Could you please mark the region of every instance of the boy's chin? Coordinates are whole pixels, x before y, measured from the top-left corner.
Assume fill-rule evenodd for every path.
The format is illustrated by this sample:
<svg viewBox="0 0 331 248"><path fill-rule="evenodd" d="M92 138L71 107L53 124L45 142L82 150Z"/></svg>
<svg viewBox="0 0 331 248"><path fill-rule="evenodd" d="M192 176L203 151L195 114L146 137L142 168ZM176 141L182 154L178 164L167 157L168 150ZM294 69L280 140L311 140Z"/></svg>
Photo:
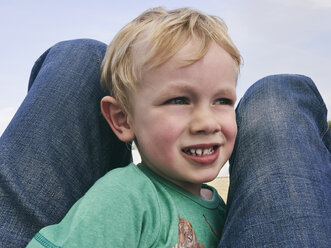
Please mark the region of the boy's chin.
<svg viewBox="0 0 331 248"><path fill-rule="evenodd" d="M219 173L219 170L217 173L213 173L205 176L203 177L200 176L196 181L196 184L201 184L210 182L216 179Z"/></svg>

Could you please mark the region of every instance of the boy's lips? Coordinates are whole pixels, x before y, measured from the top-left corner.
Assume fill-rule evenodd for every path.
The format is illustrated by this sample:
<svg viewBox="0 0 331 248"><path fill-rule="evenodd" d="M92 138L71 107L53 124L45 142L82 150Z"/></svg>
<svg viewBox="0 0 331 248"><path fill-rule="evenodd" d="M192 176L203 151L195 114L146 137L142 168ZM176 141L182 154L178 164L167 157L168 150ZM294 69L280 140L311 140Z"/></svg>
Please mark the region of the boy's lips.
<svg viewBox="0 0 331 248"><path fill-rule="evenodd" d="M209 144L200 144L186 147L182 149L183 155L187 158L197 163L202 164L211 164L217 160L219 155L219 152L221 144L217 143L213 143Z"/></svg>

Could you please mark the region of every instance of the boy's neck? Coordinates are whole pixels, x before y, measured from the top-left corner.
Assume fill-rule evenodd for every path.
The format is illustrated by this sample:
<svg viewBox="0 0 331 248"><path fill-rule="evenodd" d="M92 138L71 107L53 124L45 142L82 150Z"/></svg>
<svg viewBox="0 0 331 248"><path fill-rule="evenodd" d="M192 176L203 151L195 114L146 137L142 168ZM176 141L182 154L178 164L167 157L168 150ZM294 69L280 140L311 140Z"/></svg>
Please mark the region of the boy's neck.
<svg viewBox="0 0 331 248"><path fill-rule="evenodd" d="M187 183L187 182L178 183L178 182L173 180L170 178L166 177L158 172L158 171L153 168L149 167L147 164L142 161L142 165L143 164L152 171L156 174L168 181L172 183L197 196L205 200L212 200L213 196L213 191L207 188L202 187L202 183L200 184Z"/></svg>
<svg viewBox="0 0 331 248"><path fill-rule="evenodd" d="M210 189L206 188L201 188L200 193L200 197L205 200L212 200L213 196L213 193Z"/></svg>
<svg viewBox="0 0 331 248"><path fill-rule="evenodd" d="M213 191L208 188L206 188L202 187L202 184L198 185L194 185L192 188L192 185L186 185L190 187L185 187L185 185L179 185L175 182L172 183L174 183L186 190L192 193L205 200L212 200L213 196Z"/></svg>

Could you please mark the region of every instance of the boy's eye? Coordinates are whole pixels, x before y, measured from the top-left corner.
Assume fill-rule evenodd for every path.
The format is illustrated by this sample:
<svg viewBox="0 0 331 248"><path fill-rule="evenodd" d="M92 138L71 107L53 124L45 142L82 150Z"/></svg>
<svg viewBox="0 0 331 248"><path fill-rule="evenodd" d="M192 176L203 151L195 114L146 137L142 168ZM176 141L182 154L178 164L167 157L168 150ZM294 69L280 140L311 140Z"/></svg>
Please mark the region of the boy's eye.
<svg viewBox="0 0 331 248"><path fill-rule="evenodd" d="M175 97L177 98L173 98L166 101L165 104L172 104L181 105L188 104L188 100L184 97Z"/></svg>
<svg viewBox="0 0 331 248"><path fill-rule="evenodd" d="M216 100L216 104L223 105L232 105L233 101L231 99L225 98L221 98Z"/></svg>

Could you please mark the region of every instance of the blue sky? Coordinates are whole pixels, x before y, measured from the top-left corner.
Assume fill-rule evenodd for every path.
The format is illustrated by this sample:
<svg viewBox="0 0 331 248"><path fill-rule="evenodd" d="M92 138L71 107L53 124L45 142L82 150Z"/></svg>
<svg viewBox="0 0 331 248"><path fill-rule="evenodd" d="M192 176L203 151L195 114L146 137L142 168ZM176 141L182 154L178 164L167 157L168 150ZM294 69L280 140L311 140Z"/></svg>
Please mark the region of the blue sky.
<svg viewBox="0 0 331 248"><path fill-rule="evenodd" d="M173 8L189 6L222 17L228 25L229 32L242 54L244 62L238 84L238 97L239 99L251 84L262 77L272 74L285 73L295 73L307 75L313 79L318 87L328 108L331 109L331 87L330 80L331 60L331 0L325 0L200 0L138 1L124 0L120 1L102 0L59 0L55 1L41 0L20 1L16 0L0 0L0 30L1 34L0 55L0 135L26 94L29 74L34 62L42 52L54 44L62 40L81 38L92 38L109 43L116 32L129 21L148 8L159 6ZM327 119L331 120L330 112Z"/></svg>

